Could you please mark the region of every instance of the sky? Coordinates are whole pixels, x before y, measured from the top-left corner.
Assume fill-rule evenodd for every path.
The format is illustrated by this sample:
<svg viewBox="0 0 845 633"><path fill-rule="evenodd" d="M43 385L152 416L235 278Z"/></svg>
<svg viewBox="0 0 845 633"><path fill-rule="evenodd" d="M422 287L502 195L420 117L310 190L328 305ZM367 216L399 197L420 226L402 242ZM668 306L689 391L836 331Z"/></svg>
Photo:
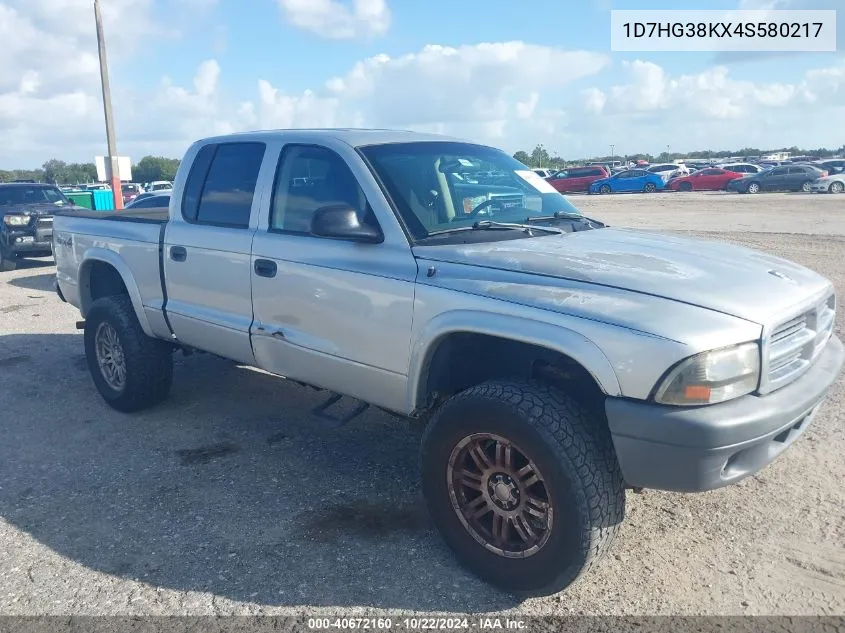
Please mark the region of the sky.
<svg viewBox="0 0 845 633"><path fill-rule="evenodd" d="M178 157L197 138L237 131L301 127L379 127L409 129L453 135L514 151L542 144L553 154L569 159L614 154L750 147L841 147L845 139L845 0L688 0L682 7L708 9L765 8L838 9L838 53L611 53L609 31L611 9L678 9L678 0L280 0L102 0L118 152L136 161L148 154ZM0 168L35 168L50 158L87 163L107 151L92 0L0 0Z"/></svg>

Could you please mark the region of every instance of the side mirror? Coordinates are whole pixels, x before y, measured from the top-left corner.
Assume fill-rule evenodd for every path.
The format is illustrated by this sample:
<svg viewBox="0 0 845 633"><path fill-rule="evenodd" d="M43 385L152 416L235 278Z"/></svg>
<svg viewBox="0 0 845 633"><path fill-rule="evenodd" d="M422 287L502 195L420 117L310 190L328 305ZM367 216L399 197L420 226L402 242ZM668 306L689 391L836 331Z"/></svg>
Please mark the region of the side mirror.
<svg viewBox="0 0 845 633"><path fill-rule="evenodd" d="M382 232L376 227L366 224L360 224L358 217L358 211L346 205L332 205L319 208L314 213L311 223L311 233L318 237L367 243L381 243L384 239Z"/></svg>

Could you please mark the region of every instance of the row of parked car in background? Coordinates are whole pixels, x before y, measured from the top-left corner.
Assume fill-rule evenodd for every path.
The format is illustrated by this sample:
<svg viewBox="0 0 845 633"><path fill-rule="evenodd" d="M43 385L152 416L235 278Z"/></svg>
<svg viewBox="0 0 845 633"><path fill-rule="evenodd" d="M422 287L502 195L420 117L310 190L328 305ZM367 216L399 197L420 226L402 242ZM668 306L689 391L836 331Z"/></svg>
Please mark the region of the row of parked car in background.
<svg viewBox="0 0 845 633"><path fill-rule="evenodd" d="M722 190L753 194L765 191L793 191L839 193L845 192L845 157L815 161L805 160L720 163L709 164L693 163L668 163L632 166L617 166L610 164L597 164L568 168L552 173L548 170L534 170L557 190L563 193L582 192L594 194L670 191L717 191Z"/></svg>
<svg viewBox="0 0 845 633"><path fill-rule="evenodd" d="M147 183L134 183L130 182L122 183L121 188L121 193L124 206L128 205L134 201L139 197L145 197L146 194L153 194L160 191L169 191L172 187L172 182L168 181L155 181ZM91 191L106 190L111 191L111 187L103 183L85 183L87 184L67 185L60 187L62 193L71 193L83 191Z"/></svg>

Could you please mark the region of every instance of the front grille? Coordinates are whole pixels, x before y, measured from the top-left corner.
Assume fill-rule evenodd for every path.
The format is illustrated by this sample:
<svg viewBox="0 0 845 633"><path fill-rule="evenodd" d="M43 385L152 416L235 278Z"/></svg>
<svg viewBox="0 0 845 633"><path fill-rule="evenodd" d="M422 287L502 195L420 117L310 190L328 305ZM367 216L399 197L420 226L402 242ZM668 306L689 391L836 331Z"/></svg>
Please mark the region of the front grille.
<svg viewBox="0 0 845 633"><path fill-rule="evenodd" d="M53 228L53 216L39 216L37 219L36 226L39 228Z"/></svg>
<svg viewBox="0 0 845 633"><path fill-rule="evenodd" d="M777 326L770 335L767 348L767 359L766 392L773 391L795 380L811 366L823 349L832 333L834 324L836 307L835 297L832 293L828 298L811 309Z"/></svg>

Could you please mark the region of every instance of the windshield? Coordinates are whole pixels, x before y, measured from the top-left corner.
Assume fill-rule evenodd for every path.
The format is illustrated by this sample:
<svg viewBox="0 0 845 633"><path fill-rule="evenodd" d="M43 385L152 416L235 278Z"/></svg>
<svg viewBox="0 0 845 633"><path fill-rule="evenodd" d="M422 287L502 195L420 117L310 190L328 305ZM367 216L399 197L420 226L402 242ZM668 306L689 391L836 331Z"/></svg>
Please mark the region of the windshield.
<svg viewBox="0 0 845 633"><path fill-rule="evenodd" d="M12 186L10 187L0 187L0 205L52 204L62 206L70 202L57 188L48 186Z"/></svg>
<svg viewBox="0 0 845 633"><path fill-rule="evenodd" d="M385 186L408 231L418 241L441 231L470 226L484 220L506 223L521 223L533 218L551 217L555 214L582 216L571 203L540 176L504 152L493 148L460 142L412 142L362 147L361 151Z"/></svg>

